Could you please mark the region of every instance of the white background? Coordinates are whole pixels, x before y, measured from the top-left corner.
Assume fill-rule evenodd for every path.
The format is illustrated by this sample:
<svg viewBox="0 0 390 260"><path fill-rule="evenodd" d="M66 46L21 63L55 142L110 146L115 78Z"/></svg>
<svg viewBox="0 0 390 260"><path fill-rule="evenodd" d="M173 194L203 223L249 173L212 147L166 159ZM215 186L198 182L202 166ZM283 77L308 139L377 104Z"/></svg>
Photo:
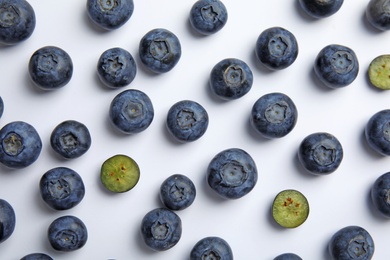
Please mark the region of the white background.
<svg viewBox="0 0 390 260"><path fill-rule="evenodd" d="M23 120L33 125L42 137L43 148L39 158L33 165L21 170L12 170L0 165L0 198L5 199L14 207L17 219L16 227L12 236L0 245L0 260L16 260L31 252L44 252L56 259L187 259L194 244L205 236L220 236L230 244L236 259L272 259L283 252L293 252L305 259L329 259L327 244L332 235L341 228L350 225L360 225L370 232L376 244L374 259L387 259L390 222L379 216L370 204L369 191L376 178L390 170L390 159L376 154L368 147L363 135L365 124L375 112L389 107L390 92L375 90L367 80L367 68L374 57L389 52L390 32L378 32L368 25L364 15L368 0L347 0L335 15L317 21L302 13L297 0L224 0L229 16L226 26L215 35L201 36L193 32L188 21L189 11L195 1L161 0L135 1L135 10L129 21L116 31L103 32L92 25L86 13L86 0L29 0L36 13L37 22L34 33L28 40L17 45L0 47L0 92L5 104L5 110L0 122L1 127L12 121ZM166 252L154 252L145 246L139 234L141 219L148 211L161 206L158 196L160 183L174 173L186 174L197 186L197 198L190 207L177 213L182 218L183 230L181 239L176 246ZM259 177L256 187L246 196L238 200L230 201L219 198L206 184L205 176L208 163L219 152L232 146L246 150L256 161ZM266 140L254 132L249 123L249 117L252 106L259 97L270 92L282 92L290 96L297 106L299 115L297 125L289 135L277 140ZM148 94L154 104L155 116L151 126L140 134L129 136L118 133L108 122L108 107L115 95L128 88L138 89ZM64 88L51 92L40 91L31 82L27 69L29 58L34 51L49 44L67 50L74 63L73 78ZM340 44L350 47L356 52L360 66L359 76L351 85L342 89L330 90L321 85L312 73L314 59L319 51L328 44ZM40 198L38 184L41 177L47 170L59 166L71 167L82 176L86 189L84 200L74 208L63 212L50 210ZM320 131L329 132L338 138L344 149L344 158L338 170L331 175L315 177L308 174L301 167L296 155L299 144L307 135ZM138 44L143 35L153 28L165 28L175 33L181 41L183 55L176 67L166 74L158 75L149 72L142 66L138 57ZM254 84L249 93L240 99L223 103L209 93L208 80L211 69L219 61L228 57L241 59L249 64L254 74ZM299 54L294 64L282 71L268 71L255 59L254 50L256 39L263 30L274 26L284 27L296 36L299 46ZM202 138L192 143L178 144L168 136L165 126L166 113L172 104L183 99L195 100L207 109L210 119L208 130ZM129 51L136 59L138 70L135 80L127 87L120 89L108 89L101 84L96 73L97 60L103 51L113 47L121 47ZM49 142L51 131L61 122L69 119L78 120L89 128L93 141L90 150L79 159L65 161L54 154ZM100 165L109 157L120 153L129 155L139 164L141 171L140 181L134 189L124 194L110 194L99 182ZM284 229L275 224L270 214L270 207L276 194L287 187L300 190L309 200L311 211L307 221L296 229ZM85 222L89 233L87 244L78 251L66 253L56 252L51 248L47 239L47 228L54 219L67 214L75 215Z"/></svg>

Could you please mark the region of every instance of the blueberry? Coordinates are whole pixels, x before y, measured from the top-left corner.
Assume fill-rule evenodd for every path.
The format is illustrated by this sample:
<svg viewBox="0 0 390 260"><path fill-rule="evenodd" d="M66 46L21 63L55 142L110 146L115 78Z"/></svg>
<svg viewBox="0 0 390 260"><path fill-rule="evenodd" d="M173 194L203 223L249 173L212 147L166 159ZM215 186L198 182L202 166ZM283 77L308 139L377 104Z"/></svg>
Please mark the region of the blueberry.
<svg viewBox="0 0 390 260"><path fill-rule="evenodd" d="M0 43L7 45L11 45L19 43L27 39L31 36L35 29L36 21L35 13L33 8L27 1L23 0L0 0Z"/></svg>
<svg viewBox="0 0 390 260"><path fill-rule="evenodd" d="M32 55L29 61L28 68L30 76L32 80L36 86L43 90L53 90L58 89L66 85L71 80L73 72L73 65L72 60L68 53L62 49L58 47L54 46L45 46L35 51Z"/></svg>
<svg viewBox="0 0 390 260"><path fill-rule="evenodd" d="M7 240L13 233L15 229L16 223L16 217L15 212L11 204L7 201L3 199L0 199L0 244Z"/></svg>
<svg viewBox="0 0 390 260"><path fill-rule="evenodd" d="M134 11L134 4L133 0L87 0L87 13L92 22L100 28L107 30L114 30L119 28L125 24L131 17Z"/></svg>
<svg viewBox="0 0 390 260"><path fill-rule="evenodd" d="M257 168L254 159L245 151L238 148L231 148L222 151L213 157L208 166L206 178L209 186L218 194L224 198L229 199L238 199L248 194L255 186L257 182L258 176Z"/></svg>
<svg viewBox="0 0 390 260"><path fill-rule="evenodd" d="M347 226L337 231L331 238L328 245L329 252L333 260L341 260L356 259L367 260L372 259L375 249L374 242L371 236L368 231L363 228L359 226Z"/></svg>
<svg viewBox="0 0 390 260"><path fill-rule="evenodd" d="M217 0L197 0L193 5L190 11L189 21L193 29L199 33L205 35L210 35L215 33L221 30L226 24L228 19L228 15L227 10L225 6L221 1Z"/></svg>
<svg viewBox="0 0 390 260"><path fill-rule="evenodd" d="M33 253L26 255L19 260L53 260L53 258L46 254L42 253Z"/></svg>
<svg viewBox="0 0 390 260"><path fill-rule="evenodd" d="M71 169L66 167L56 167L44 173L40 180L39 185L40 193L41 197L50 208L57 210L66 210L70 209L74 207L80 203L84 197L85 193L85 187L83 181L81 177L78 173Z"/></svg>
<svg viewBox="0 0 390 260"><path fill-rule="evenodd" d="M249 92L252 86L253 82L253 74L249 66L243 61L238 59L232 58L228 58L222 60L216 64L213 68L211 72L210 79L210 85L211 89L214 94L222 99L227 100L232 100L237 99L243 96Z"/></svg>
<svg viewBox="0 0 390 260"><path fill-rule="evenodd" d="M150 248L155 251L164 251L169 249L176 245L179 241L181 237L182 231L182 223L180 218L177 214L172 211L168 209L162 208L158 208L150 211L143 217L141 224L141 231L142 237L146 245Z"/></svg>
<svg viewBox="0 0 390 260"><path fill-rule="evenodd" d="M14 121L4 126L0 131L0 163L1 163L8 167L17 169L26 167L30 165L35 162L38 158L42 149L42 142L40 137L38 133L35 128L31 125L25 122L21 121Z"/></svg>
<svg viewBox="0 0 390 260"><path fill-rule="evenodd" d="M371 189L371 196L374 207L386 218L390 218L390 172L386 172L388 173L383 174L376 179Z"/></svg>
<svg viewBox="0 0 390 260"><path fill-rule="evenodd" d="M301 260L303 259L299 256L293 253L285 253L281 254L274 258L273 260Z"/></svg>
<svg viewBox="0 0 390 260"><path fill-rule="evenodd" d="M128 134L133 134L141 132L147 129L152 122L154 117L154 110L153 105L149 97L143 92L139 90L131 89L123 91L115 96L110 105L109 114L109 118L112 123L114 127L123 133Z"/></svg>
<svg viewBox="0 0 390 260"><path fill-rule="evenodd" d="M176 103L169 109L166 121L166 125L168 130L171 135L176 140L180 142L190 142L195 141L202 137L206 131L208 127L209 119L208 114L204 107L198 103L194 101L190 100L183 100Z"/></svg>
<svg viewBox="0 0 390 260"><path fill-rule="evenodd" d="M214 259L227 260L233 260L233 253L231 248L227 241L220 237L212 236L208 236L210 237L205 237L198 241L193 247L190 253L190 260L210 260Z"/></svg>
<svg viewBox="0 0 390 260"><path fill-rule="evenodd" d="M140 42L139 47L139 56L141 61L147 68L156 73L165 73L169 71L175 67L179 61L182 53L181 49L181 45L179 40L175 34L170 31L166 29L161 28L157 28L150 31L143 36Z"/></svg>
<svg viewBox="0 0 390 260"><path fill-rule="evenodd" d="M384 54L376 57L372 60L369 66L368 73L368 77L371 84L378 89L383 90L389 90L390 88L390 55L386 54Z"/></svg>
<svg viewBox="0 0 390 260"><path fill-rule="evenodd" d="M77 121L73 120L66 120L61 123L55 127L51 134L50 138L50 142L51 146L57 154L58 153L61 157L68 159L74 159L79 157L84 154L88 151L90 147L92 142L90 133L87 127L83 124Z"/></svg>
<svg viewBox="0 0 390 260"><path fill-rule="evenodd" d="M47 233L49 242L53 248L58 251L64 252L68 252L77 250L81 248L86 244L88 237L88 232L84 222L80 219L74 216L70 215L66 215L58 218L53 221L50 225Z"/></svg>
<svg viewBox="0 0 390 260"><path fill-rule="evenodd" d="M348 47L336 44L331 44L323 48L318 54L315 61L314 67L314 71L316 75L324 85L330 88L339 88L344 87L352 83L356 78L358 74L359 70L359 65L358 60L354 51Z"/></svg>
<svg viewBox="0 0 390 260"><path fill-rule="evenodd" d="M365 130L365 135L368 145L375 151L382 155L386 156L390 156L390 109L384 109L374 114L369 120L366 125Z"/></svg>
<svg viewBox="0 0 390 260"><path fill-rule="evenodd" d="M388 0L370 0L366 8L366 17L368 22L375 28L381 31L385 31L390 30L390 1Z"/></svg>
<svg viewBox="0 0 390 260"><path fill-rule="evenodd" d="M137 69L135 61L132 55L127 51L121 48L112 48L107 50L102 53L98 61L97 68L98 75L101 81L107 86L111 88L117 88L126 86L130 84L134 79L136 75Z"/></svg>
<svg viewBox="0 0 390 260"><path fill-rule="evenodd" d="M0 95L0 119L2 117L4 110L4 102L2 98L1 97Z"/></svg>
<svg viewBox="0 0 390 260"><path fill-rule="evenodd" d="M293 101L286 94L280 93L269 93L259 98L254 104L251 111L250 122L253 128L259 133L263 136L270 139L276 138L280 138L285 136L291 132L295 126L298 118L298 112L296 107Z"/></svg>
<svg viewBox="0 0 390 260"><path fill-rule="evenodd" d="M299 4L306 14L307 14L311 17L318 19L325 18L330 16L336 13L341 7L343 3L343 0L299 0Z"/></svg>
<svg viewBox="0 0 390 260"><path fill-rule="evenodd" d="M309 135L304 138L299 147L298 152L298 156L299 160L305 169L310 173L316 175L326 175L332 173L337 170L341 163L343 158L343 149L341 144L337 138L331 134L324 132L318 132Z"/></svg>
<svg viewBox="0 0 390 260"><path fill-rule="evenodd" d="M255 48L255 52L260 62L267 68L271 70L281 70L286 68L290 66L296 59L298 55L299 50L297 41L294 35L289 31L283 28L279 27L272 27L263 31L259 36L256 42Z"/></svg>
<svg viewBox="0 0 390 260"><path fill-rule="evenodd" d="M170 176L166 179L164 181L160 187L160 191L159 195L162 202L168 209L175 210L182 210L190 206L194 202L196 195L196 189L194 183L187 176L180 174L175 174Z"/></svg>

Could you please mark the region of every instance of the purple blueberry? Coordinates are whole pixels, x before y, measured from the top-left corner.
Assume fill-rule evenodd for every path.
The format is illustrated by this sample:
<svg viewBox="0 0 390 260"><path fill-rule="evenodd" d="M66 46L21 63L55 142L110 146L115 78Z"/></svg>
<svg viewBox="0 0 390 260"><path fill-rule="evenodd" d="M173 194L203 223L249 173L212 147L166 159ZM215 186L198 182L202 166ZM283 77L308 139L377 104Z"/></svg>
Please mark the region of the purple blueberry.
<svg viewBox="0 0 390 260"><path fill-rule="evenodd" d="M299 0L299 3L302 9L309 16L317 19L324 18L328 17L338 12L342 5L344 0Z"/></svg>
<svg viewBox="0 0 390 260"><path fill-rule="evenodd" d="M4 110L4 102L2 98L1 97L0 95L0 119L2 117Z"/></svg>
<svg viewBox="0 0 390 260"><path fill-rule="evenodd" d="M201 239L194 245L190 253L190 260L210 260L214 259L227 260L233 260L233 252L230 246L227 241L220 237L213 236L209 236Z"/></svg>
<svg viewBox="0 0 390 260"><path fill-rule="evenodd" d="M371 25L375 28L381 31L385 31L390 30L390 1L388 0L370 0L366 8L366 16L367 20L369 23Z"/></svg>
<svg viewBox="0 0 390 260"><path fill-rule="evenodd" d="M303 259L299 256L293 253L285 253L281 254L274 258L273 260L301 260Z"/></svg>
<svg viewBox="0 0 390 260"><path fill-rule="evenodd" d="M19 260L52 260L54 259L50 256L46 254L42 253L33 253L26 255Z"/></svg>
<svg viewBox="0 0 390 260"><path fill-rule="evenodd" d="M0 244L7 240L13 233L16 225L16 217L15 212L11 204L7 201L3 199L0 199Z"/></svg>
<svg viewBox="0 0 390 260"><path fill-rule="evenodd" d="M159 195L162 202L168 209L175 210L182 210L190 206L194 202L196 195L196 189L194 183L187 176L180 174L174 174L165 179L160 187L160 191Z"/></svg>
<svg viewBox="0 0 390 260"><path fill-rule="evenodd" d="M386 156L390 156L390 109L384 109L374 114L369 120L366 125L365 130L365 135L368 145L375 151L382 155Z"/></svg>
<svg viewBox="0 0 390 260"><path fill-rule="evenodd" d="M197 0L193 5L190 11L189 21L193 29L199 33L205 35L210 35L215 33L219 31L224 27L227 22L228 18L228 13L226 8L224 4L219 0Z"/></svg>
<svg viewBox="0 0 390 260"><path fill-rule="evenodd" d="M390 218L390 172L386 172L388 173L383 174L376 179L371 189L371 198L374 206L384 217L389 218Z"/></svg>

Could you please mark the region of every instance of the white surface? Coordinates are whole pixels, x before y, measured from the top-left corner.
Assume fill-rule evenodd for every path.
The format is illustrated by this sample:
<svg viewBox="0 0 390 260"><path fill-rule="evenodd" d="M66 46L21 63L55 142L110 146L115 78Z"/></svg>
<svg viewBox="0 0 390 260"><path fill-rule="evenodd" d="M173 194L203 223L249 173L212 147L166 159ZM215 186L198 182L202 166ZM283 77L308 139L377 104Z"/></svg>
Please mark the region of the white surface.
<svg viewBox="0 0 390 260"><path fill-rule="evenodd" d="M212 235L224 238L231 246L236 259L271 259L282 252L295 252L305 259L328 259L327 244L334 232L347 225L359 225L367 229L373 237L376 247L374 259L387 259L390 222L378 216L370 206L369 189L376 178L389 170L390 159L376 155L367 146L362 132L367 121L375 112L389 107L390 92L376 90L367 83L366 72L370 61L377 56L389 52L390 32L378 33L367 24L364 15L367 0L346 0L337 14L322 20L312 20L302 13L296 0L240 0L224 0L229 16L227 25L216 34L204 37L193 33L188 21L188 13L194 1L154 0L135 1L135 10L129 22L115 31L103 32L92 26L86 14L84 0L29 0L36 12L37 22L35 31L27 41L12 47L0 47L0 94L6 104L0 127L12 121L23 120L33 125L42 137L43 149L39 158L32 166L19 170L11 170L0 166L0 197L10 202L16 211L17 223L13 235L0 246L0 259L15 260L31 252L44 252L56 259L187 259L194 244L203 237ZM141 219L148 211L161 206L158 196L159 187L163 180L173 173L185 174L193 180L197 188L197 198L192 206L178 213L183 223L182 238L176 246L166 252L153 252L146 248L139 233ZM258 183L252 192L239 200L229 201L221 199L206 185L205 176L208 163L217 152L232 147L239 147L250 153L255 160L259 171ZM264 94L277 91L283 92L292 98L298 108L299 116L295 129L286 137L276 140L266 140L255 133L248 124L250 111L255 101ZM129 136L120 134L111 127L108 120L108 107L115 95L127 88L140 89L150 96L155 109L155 117L149 128L140 134ZM27 69L28 60L34 51L46 45L53 45L63 48L71 55L74 65L74 74L69 84L57 91L43 92L36 89L30 81ZM360 65L359 75L351 85L343 89L329 90L318 83L312 73L313 62L320 49L331 43L346 45L356 52ZM301 167L296 157L297 148L304 137L316 131L324 131L334 134L342 143L345 156L339 169L330 176L311 177ZM41 175L56 166L65 166L76 170L83 178L86 188L84 200L73 209L62 212L50 210L40 198L38 185ZM166 74L154 75L141 66L138 57L138 44L143 35L150 30L158 27L170 30L178 36L182 45L182 57L176 67ZM213 65L227 57L241 58L251 67L254 75L254 84L250 92L239 100L224 103L211 96L208 87L208 78ZM282 71L270 72L260 66L254 55L254 46L259 33L272 26L281 26L291 31L297 38L300 50L296 63ZM210 121L206 134L195 143L179 144L172 141L165 128L166 113L172 104L183 99L192 99L203 105L209 113ZM136 59L139 68L135 80L126 88L115 90L104 88L96 76L96 62L101 53L112 46L126 48ZM93 138L92 146L86 154L76 160L64 161L54 155L48 139L56 124L68 119L77 120L87 125ZM126 194L110 194L100 185L99 172L102 162L109 157L120 153L127 154L136 160L141 170L140 183ZM275 194L286 188L298 189L307 196L311 207L309 218L303 225L295 229L284 229L277 226L270 216L270 207ZM76 252L60 253L50 248L46 235L47 228L54 219L68 213L83 219L88 229L89 237L86 246Z"/></svg>

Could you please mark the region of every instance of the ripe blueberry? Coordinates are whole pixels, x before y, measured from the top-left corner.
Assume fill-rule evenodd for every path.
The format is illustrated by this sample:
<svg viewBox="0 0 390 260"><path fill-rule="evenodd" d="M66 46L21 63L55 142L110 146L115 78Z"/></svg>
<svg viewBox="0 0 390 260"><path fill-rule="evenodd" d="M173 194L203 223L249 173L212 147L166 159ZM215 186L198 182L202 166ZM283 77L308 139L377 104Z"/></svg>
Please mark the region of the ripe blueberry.
<svg viewBox="0 0 390 260"><path fill-rule="evenodd" d="M365 130L365 135L368 145L375 151L382 155L386 156L390 156L390 109L384 109L374 114L369 120L366 125Z"/></svg>
<svg viewBox="0 0 390 260"><path fill-rule="evenodd" d="M0 244L7 240L13 233L16 225L16 217L15 212L11 204L7 201L3 199L0 199Z"/></svg>
<svg viewBox="0 0 390 260"><path fill-rule="evenodd" d="M32 55L29 61L28 68L30 76L32 80L36 86L43 90L54 90L62 87L66 85L71 80L73 72L73 63L71 58L67 52L60 48L55 46L45 46L35 51Z"/></svg>
<svg viewBox="0 0 390 260"><path fill-rule="evenodd" d="M318 54L315 61L314 67L314 71L317 76L324 85L330 88L339 88L344 87L352 83L356 78L358 74L359 70L359 65L358 60L354 51L348 47L336 44L332 44L323 48Z"/></svg>
<svg viewBox="0 0 390 260"><path fill-rule="evenodd" d="M231 148L222 151L215 155L208 165L206 178L209 186L218 194L224 198L229 199L238 199L248 194L255 186L257 182L258 176L257 168L255 162L247 152L238 148Z"/></svg>
<svg viewBox="0 0 390 260"><path fill-rule="evenodd" d="M190 11L189 21L193 29L201 34L206 35L210 35L215 33L222 29L226 24L228 19L228 15L227 10L224 4L219 0L197 0L193 5Z"/></svg>
<svg viewBox="0 0 390 260"><path fill-rule="evenodd" d="M370 0L366 8L366 17L368 22L375 28L381 31L385 31L390 30L390 1L388 0Z"/></svg>
<svg viewBox="0 0 390 260"><path fill-rule="evenodd" d="M301 260L303 259L299 256L293 253L285 253L281 254L274 258L273 260Z"/></svg>
<svg viewBox="0 0 390 260"><path fill-rule="evenodd" d="M297 41L294 35L289 31L283 28L279 27L272 27L263 31L259 36L256 42L255 48L255 52L260 62L266 67L271 70L281 70L286 68L290 66L296 59L298 55L299 50Z"/></svg>
<svg viewBox="0 0 390 260"><path fill-rule="evenodd" d="M0 95L0 119L2 117L4 110L4 102L2 98L1 97Z"/></svg>
<svg viewBox="0 0 390 260"><path fill-rule="evenodd" d="M50 256L46 254L42 253L33 253L26 255L19 260L52 260L54 259Z"/></svg>
<svg viewBox="0 0 390 260"><path fill-rule="evenodd" d="M299 3L304 12L310 16L318 19L328 17L336 13L341 7L343 3L343 0L299 0Z"/></svg>
<svg viewBox="0 0 390 260"><path fill-rule="evenodd" d="M130 84L134 79L136 75L137 69L135 61L132 55L127 51L119 47L109 49L103 52L100 57L97 64L97 69L98 75L101 81L107 86L111 88L117 88L126 86Z"/></svg>
<svg viewBox="0 0 390 260"><path fill-rule="evenodd" d="M230 100L237 99L243 96L248 93L252 86L253 82L253 74L251 70L247 64L243 61L238 59L232 58L228 58L222 60L216 64L213 68L211 72L210 79L210 85L211 89L214 94L222 99L226 100Z"/></svg>
<svg viewBox="0 0 390 260"><path fill-rule="evenodd" d="M159 195L162 202L168 209L175 210L182 210L190 206L194 202L196 195L196 189L194 183L187 176L180 174L175 174L170 176L166 179L164 181L160 187L160 191Z"/></svg>
<svg viewBox="0 0 390 260"><path fill-rule="evenodd" d="M44 173L40 180L39 185L40 193L41 197L50 208L57 210L66 210L70 209L74 207L80 203L84 197L85 193L85 187L83 181L81 177L78 173L71 169L66 167L56 167Z"/></svg>
<svg viewBox="0 0 390 260"><path fill-rule="evenodd" d="M198 241L193 247L190 253L190 260L204 260L208 259L233 260L233 252L230 246L227 241L220 237L212 236L208 236L210 237L205 237Z"/></svg>
<svg viewBox="0 0 390 260"><path fill-rule="evenodd" d="M10 168L15 168L15 169L27 167L28 166L35 162L38 158L42 149L42 142L40 137L38 133L35 128L31 125L25 122L21 121L14 121L4 126L0 131L0 163L1 163Z"/></svg>
<svg viewBox="0 0 390 260"><path fill-rule="evenodd" d="M150 31L143 36L140 42L139 47L139 56L141 61L147 68L156 73L165 73L169 71L174 68L179 61L182 53L181 49L181 45L179 40L175 34L168 30L160 28L158 28Z"/></svg>
<svg viewBox="0 0 390 260"><path fill-rule="evenodd" d="M386 218L390 218L390 172L386 172L388 173L383 174L376 179L371 189L371 196L374 207Z"/></svg>

